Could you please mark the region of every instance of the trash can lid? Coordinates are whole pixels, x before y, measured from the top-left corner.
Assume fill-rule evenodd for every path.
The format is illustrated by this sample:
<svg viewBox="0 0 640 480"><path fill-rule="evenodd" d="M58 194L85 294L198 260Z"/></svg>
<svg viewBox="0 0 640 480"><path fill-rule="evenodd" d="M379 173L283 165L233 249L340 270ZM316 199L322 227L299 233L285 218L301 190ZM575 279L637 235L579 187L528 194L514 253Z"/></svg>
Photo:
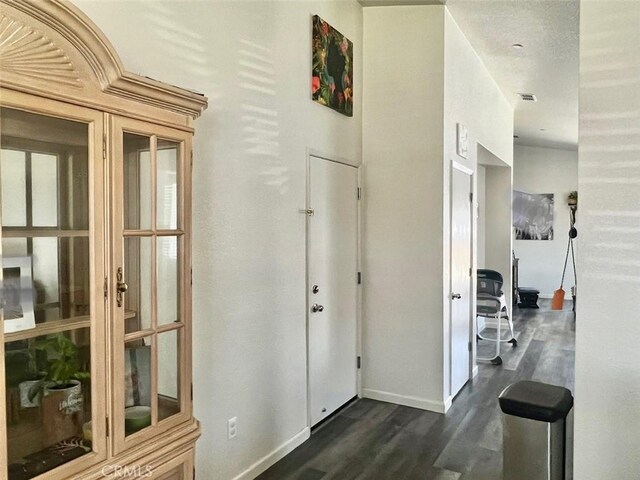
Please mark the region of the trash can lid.
<svg viewBox="0 0 640 480"><path fill-rule="evenodd" d="M567 388L531 381L519 381L505 388L499 396L499 403L503 412L509 415L551 423L566 417L573 406L573 396Z"/></svg>

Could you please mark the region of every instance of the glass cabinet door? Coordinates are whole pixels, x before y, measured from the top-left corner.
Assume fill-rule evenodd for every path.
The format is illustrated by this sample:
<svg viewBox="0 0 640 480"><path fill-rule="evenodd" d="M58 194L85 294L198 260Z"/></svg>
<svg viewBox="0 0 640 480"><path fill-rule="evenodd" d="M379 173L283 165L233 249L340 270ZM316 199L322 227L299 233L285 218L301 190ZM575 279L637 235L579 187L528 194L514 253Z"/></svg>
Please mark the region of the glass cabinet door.
<svg viewBox="0 0 640 480"><path fill-rule="evenodd" d="M189 184L190 166L186 159L191 151L190 134L121 118L113 118L114 140L112 157L114 257L113 277L115 294L112 303L115 324L114 347L115 356L114 377L115 388L114 423L116 451L122 451L131 445L187 420L191 416L190 397L191 375L185 346L188 342L190 309L189 214L188 193L184 186Z"/></svg>
<svg viewBox="0 0 640 480"><path fill-rule="evenodd" d="M69 473L106 457L104 351L105 300L100 293L104 268L102 113L39 100L38 113L11 106L11 95L7 94L0 109L0 168L2 280L1 285L2 352L5 368L0 398L5 402L5 416L0 445L6 452L5 474L9 480L32 478L55 468L66 469ZM53 117L63 111L67 118Z"/></svg>

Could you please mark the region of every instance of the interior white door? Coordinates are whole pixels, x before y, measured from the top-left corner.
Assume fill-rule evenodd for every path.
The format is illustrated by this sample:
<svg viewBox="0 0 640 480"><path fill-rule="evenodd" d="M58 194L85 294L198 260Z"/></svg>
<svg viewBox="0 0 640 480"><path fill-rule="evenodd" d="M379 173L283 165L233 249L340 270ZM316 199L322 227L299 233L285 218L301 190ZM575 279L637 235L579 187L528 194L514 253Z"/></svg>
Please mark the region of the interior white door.
<svg viewBox="0 0 640 480"><path fill-rule="evenodd" d="M451 362L451 395L455 396L470 378L470 354L469 345L472 328L472 294L471 289L472 245L472 222L471 195L472 189L471 172L454 164L451 173L452 177L451 184L451 292L450 324L451 342L450 348Z"/></svg>
<svg viewBox="0 0 640 480"><path fill-rule="evenodd" d="M314 425L357 395L356 358L357 311L357 222L358 216L357 201L357 168L311 156L310 161L309 190L309 206L314 212L309 218L308 300L309 384L311 426Z"/></svg>

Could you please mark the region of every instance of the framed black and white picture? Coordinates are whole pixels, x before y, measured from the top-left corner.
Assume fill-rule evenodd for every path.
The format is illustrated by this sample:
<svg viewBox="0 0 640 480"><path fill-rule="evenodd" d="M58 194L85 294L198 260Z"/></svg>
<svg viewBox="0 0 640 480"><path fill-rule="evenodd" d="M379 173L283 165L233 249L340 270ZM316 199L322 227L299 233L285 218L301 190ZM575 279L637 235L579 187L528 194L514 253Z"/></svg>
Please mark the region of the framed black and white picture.
<svg viewBox="0 0 640 480"><path fill-rule="evenodd" d="M33 298L34 293L32 275L32 264L31 257L24 256L22 257L3 257L2 261L3 275L2 288L0 292L3 309L3 329L5 334L30 329L35 327L34 305Z"/></svg>
<svg viewBox="0 0 640 480"><path fill-rule="evenodd" d="M513 190L513 224L516 240L553 240L554 231L553 226L554 194L532 194Z"/></svg>

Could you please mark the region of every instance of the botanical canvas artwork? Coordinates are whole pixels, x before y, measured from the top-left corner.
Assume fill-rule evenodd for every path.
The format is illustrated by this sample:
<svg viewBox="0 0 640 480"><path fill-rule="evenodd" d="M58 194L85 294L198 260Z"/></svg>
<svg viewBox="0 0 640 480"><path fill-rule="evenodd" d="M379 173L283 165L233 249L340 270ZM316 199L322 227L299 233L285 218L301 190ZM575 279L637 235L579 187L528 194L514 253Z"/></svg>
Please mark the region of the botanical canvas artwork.
<svg viewBox="0 0 640 480"><path fill-rule="evenodd" d="M313 18L312 65L312 100L329 107L349 117L353 116L353 43L316 14Z"/></svg>
<svg viewBox="0 0 640 480"><path fill-rule="evenodd" d="M553 224L554 194L531 194L513 190L513 223L516 240L553 240Z"/></svg>

